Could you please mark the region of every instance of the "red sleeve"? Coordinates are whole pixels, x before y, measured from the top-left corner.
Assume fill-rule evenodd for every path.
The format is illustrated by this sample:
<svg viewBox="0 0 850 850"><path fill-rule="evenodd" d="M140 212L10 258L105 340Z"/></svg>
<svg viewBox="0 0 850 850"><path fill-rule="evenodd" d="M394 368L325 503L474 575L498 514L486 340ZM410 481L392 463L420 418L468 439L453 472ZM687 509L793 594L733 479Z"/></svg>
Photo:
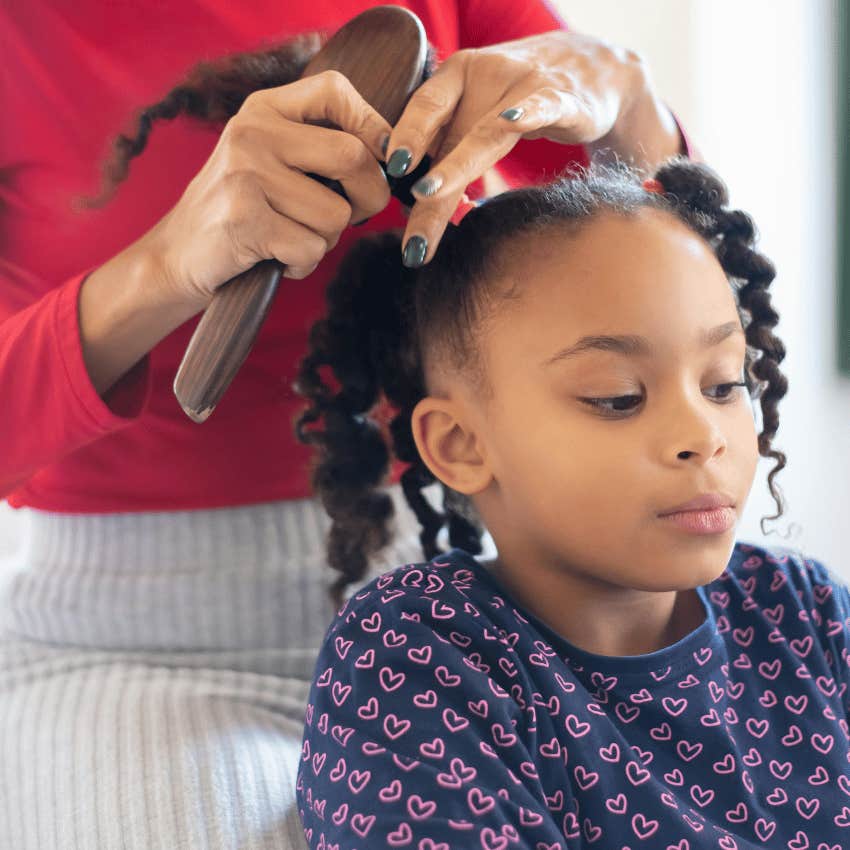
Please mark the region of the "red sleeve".
<svg viewBox="0 0 850 850"><path fill-rule="evenodd" d="M458 0L459 32L459 48L480 46L508 41L557 29L569 30L566 22L546 0L528 0L522 3L511 0Z"/></svg>
<svg viewBox="0 0 850 850"><path fill-rule="evenodd" d="M9 315L0 307L0 394L3 400L0 416L0 499L16 489L38 471L77 449L133 422L146 408L151 390L149 353L110 388L105 400L100 397L91 381L84 362L78 317L78 299L81 285L93 268L78 274L19 312ZM10 285L0 279L0 287Z"/></svg>
<svg viewBox="0 0 850 850"><path fill-rule="evenodd" d="M675 121L680 133L682 144L682 151L689 159L700 162L706 162L702 154L685 131L681 122L676 114L668 107Z"/></svg>

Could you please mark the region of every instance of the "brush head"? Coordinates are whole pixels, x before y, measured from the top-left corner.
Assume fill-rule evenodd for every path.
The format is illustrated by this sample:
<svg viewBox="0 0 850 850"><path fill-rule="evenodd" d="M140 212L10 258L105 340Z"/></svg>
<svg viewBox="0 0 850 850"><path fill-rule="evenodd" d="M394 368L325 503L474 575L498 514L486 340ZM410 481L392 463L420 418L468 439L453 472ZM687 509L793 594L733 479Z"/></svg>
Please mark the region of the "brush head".
<svg viewBox="0 0 850 850"><path fill-rule="evenodd" d="M336 70L343 74L366 101L392 126L398 121L411 94L423 82L428 52L427 39L421 20L414 14L401 6L387 5L371 8L358 15L334 33L310 61L302 73L302 78L327 70ZM326 123L322 126L334 126Z"/></svg>
<svg viewBox="0 0 850 850"><path fill-rule="evenodd" d="M302 78L330 69L342 72L362 97L391 125L397 124L412 93L432 75L436 65L436 51L429 46L422 22L415 14L400 6L388 5L371 8L355 17L330 37L305 68ZM385 163L381 163L392 195L410 209L417 200L410 191L413 184L431 168L431 158L426 154L415 170L399 178L393 177L386 173ZM347 199L341 184L337 181L310 173L312 177ZM312 121L317 126L339 129L330 121Z"/></svg>

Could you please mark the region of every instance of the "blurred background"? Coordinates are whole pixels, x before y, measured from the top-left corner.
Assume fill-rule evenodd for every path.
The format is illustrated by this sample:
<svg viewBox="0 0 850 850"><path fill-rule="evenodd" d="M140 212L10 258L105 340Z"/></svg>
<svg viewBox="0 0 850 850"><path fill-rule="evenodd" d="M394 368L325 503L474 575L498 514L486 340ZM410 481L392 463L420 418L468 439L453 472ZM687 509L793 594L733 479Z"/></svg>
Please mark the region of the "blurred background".
<svg viewBox="0 0 850 850"><path fill-rule="evenodd" d="M787 503L784 517L766 523L767 535L763 535L758 520L776 511L767 486L767 474L775 463L762 458L737 536L750 543L790 546L820 560L850 583L850 340L850 296L850 273L845 240L848 224L848 92L850 88L847 65L839 72L839 43L850 52L846 0L551 0L572 28L639 51L647 61L660 91L710 165L718 171L730 188L731 204L750 213L759 229L759 249L773 261L779 273L770 290L781 319L775 330L788 349L782 368L789 380L789 392L780 403L780 426L773 445L787 454L787 466L775 477ZM5 502L0 503L0 562L16 546L21 521Z"/></svg>

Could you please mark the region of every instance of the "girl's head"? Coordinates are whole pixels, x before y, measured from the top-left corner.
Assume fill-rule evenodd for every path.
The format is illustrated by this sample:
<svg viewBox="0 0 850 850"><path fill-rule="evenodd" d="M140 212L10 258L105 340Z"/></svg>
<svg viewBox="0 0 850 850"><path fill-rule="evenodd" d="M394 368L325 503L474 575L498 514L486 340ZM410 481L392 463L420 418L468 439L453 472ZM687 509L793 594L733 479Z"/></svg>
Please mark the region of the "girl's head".
<svg viewBox="0 0 850 850"><path fill-rule="evenodd" d="M311 482L333 520L328 545L329 563L343 574L332 590L338 603L345 585L364 577L369 555L388 543L392 501L380 488L389 470L389 450L408 465L400 483L420 522L424 557L437 555L436 534L447 524L450 544L478 554L483 522L500 552L551 564L566 563L637 587L678 563L705 583L727 566L735 529L722 535L694 538L671 530L656 514L707 490L730 495L740 518L761 455L777 460L767 482L782 514L773 479L786 457L770 445L778 426L777 403L788 387L779 367L785 348L770 329L779 321L766 290L776 273L770 261L754 250L755 228L745 212L727 209L727 187L708 166L675 157L657 170L663 193L647 193L637 172L624 165L600 166L539 186L508 191L487 201L445 231L433 261L417 270L401 265L400 231L369 235L349 250L327 290L328 313L311 328L309 352L301 363L296 389L312 402L295 424L297 437L318 449ZM435 480L443 484L443 511L436 510L420 491ZM384 399L396 413L386 429L368 414ZM760 398L763 428L757 435L752 400Z"/></svg>

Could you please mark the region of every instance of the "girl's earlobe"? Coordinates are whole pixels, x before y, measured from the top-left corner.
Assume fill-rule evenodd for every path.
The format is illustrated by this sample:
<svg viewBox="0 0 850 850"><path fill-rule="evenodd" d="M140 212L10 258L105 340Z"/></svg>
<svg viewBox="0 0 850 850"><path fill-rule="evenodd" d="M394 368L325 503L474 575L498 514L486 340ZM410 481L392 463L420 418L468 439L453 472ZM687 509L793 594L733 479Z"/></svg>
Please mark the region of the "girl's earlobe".
<svg viewBox="0 0 850 850"><path fill-rule="evenodd" d="M428 397L419 400L411 415L411 430L421 459L435 477L448 487L466 495L472 495L486 488L492 478L488 463L479 450L477 436L472 425L462 414L453 400Z"/></svg>

